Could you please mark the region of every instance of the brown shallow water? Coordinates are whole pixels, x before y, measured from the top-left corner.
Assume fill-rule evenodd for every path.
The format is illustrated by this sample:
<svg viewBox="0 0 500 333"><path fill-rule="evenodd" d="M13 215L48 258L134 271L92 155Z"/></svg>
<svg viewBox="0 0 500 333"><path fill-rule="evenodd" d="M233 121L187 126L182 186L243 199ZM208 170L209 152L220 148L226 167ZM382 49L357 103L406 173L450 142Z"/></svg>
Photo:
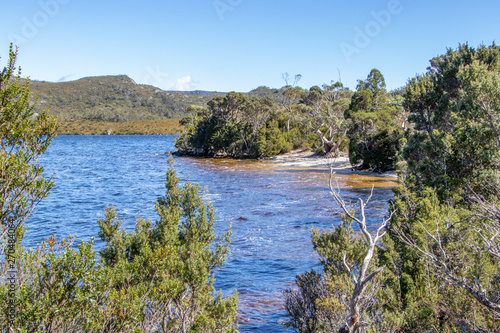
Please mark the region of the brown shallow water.
<svg viewBox="0 0 500 333"><path fill-rule="evenodd" d="M294 276L312 268L322 270L318 263L318 258L312 247L310 240L311 227L327 229L340 222L340 212L333 202L328 188L330 169L323 167L290 167L285 164L268 161L181 158L182 162L188 164L197 170L196 177L190 176L191 180L208 185L210 193L207 197L212 200L217 210L219 221L233 221L233 242L231 246L231 254L227 262L217 275L217 287L228 293L237 288L240 298L239 317L241 332L278 332L286 330L275 322L284 319L283 302L283 290L289 288L293 288ZM391 189L396 185L395 178L368 172L356 173L343 169L334 174L334 184L339 187L346 201L356 202L358 197L368 198L374 185L373 195L368 209L369 215L369 222L373 227L378 225L387 211L387 201L392 195Z"/></svg>

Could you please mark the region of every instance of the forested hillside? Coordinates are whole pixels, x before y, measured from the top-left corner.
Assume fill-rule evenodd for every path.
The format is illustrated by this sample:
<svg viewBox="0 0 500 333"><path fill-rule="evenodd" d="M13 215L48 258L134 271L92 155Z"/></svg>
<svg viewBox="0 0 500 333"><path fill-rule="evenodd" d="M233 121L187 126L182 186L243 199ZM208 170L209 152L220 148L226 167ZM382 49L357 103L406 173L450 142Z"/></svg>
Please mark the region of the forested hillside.
<svg viewBox="0 0 500 333"><path fill-rule="evenodd" d="M57 116L60 122L65 122L79 120L95 120L111 122L124 122L146 120L155 120L169 118L181 118L187 115L188 106L206 106L208 101L215 95L224 93L209 91L166 91L153 86L138 84L126 75L106 76L88 77L73 81L55 83L42 81L30 81L31 97L38 96L38 102L35 107L35 112L40 112L45 109L50 109L50 113ZM259 87L245 94L252 97L268 97L278 100L279 90L265 87Z"/></svg>
<svg viewBox="0 0 500 333"><path fill-rule="evenodd" d="M132 79L125 75L109 76L87 77L74 81L55 83L35 81L30 82L31 93L38 96L36 111L49 108L51 114L56 115L60 121L85 120L99 120L119 122L127 121L150 120L169 118L179 118L185 115L188 106L193 105L204 106L215 92L181 92L165 91L153 86L137 84Z"/></svg>

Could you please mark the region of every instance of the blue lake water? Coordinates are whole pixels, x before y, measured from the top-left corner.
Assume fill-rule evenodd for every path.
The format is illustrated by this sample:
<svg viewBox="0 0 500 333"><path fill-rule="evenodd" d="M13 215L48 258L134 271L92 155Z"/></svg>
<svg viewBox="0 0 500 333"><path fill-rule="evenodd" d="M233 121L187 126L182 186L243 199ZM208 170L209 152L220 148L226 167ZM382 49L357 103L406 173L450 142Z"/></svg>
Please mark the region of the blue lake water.
<svg viewBox="0 0 500 333"><path fill-rule="evenodd" d="M174 165L179 177L208 188L207 200L213 202L216 212L216 233L221 235L232 221L233 235L228 260L216 273L216 287L228 295L237 290L240 296L239 316L240 320L240 332L283 332L290 331L276 323L285 318L282 293L284 289L292 288L295 276L312 268L321 269L310 241L311 226L324 229L340 223L340 214L328 192L328 172L288 168L269 161L234 160L176 157ZM155 200L165 194L164 180L168 167L168 157L165 152L174 150L174 136L58 136L40 161L45 167L47 176L52 174L55 185L49 196L40 203L27 223L28 227L24 243L30 247L52 235L59 237L76 235L78 240L95 238L96 249L102 248L103 244L97 237L98 229L97 219L104 217L104 210L108 204L114 206L127 229L132 230L137 216L156 221ZM357 175L338 175L345 199L368 196L371 188L367 184L371 178ZM390 187L380 182L373 195L371 217L375 225L386 212L386 201L391 195Z"/></svg>

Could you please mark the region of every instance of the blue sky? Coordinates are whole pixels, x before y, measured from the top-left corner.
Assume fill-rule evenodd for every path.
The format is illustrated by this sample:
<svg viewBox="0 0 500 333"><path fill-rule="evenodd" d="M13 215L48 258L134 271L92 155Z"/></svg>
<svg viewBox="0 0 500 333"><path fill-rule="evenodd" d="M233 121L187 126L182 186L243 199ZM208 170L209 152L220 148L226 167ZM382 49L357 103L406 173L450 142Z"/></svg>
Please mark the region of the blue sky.
<svg viewBox="0 0 500 333"><path fill-rule="evenodd" d="M126 74L138 83L151 84L164 89L185 90L248 91L259 86L280 87L284 85L281 75L287 71L290 75L301 74L300 86L307 88L341 78L344 84L354 89L358 79L364 79L372 68L378 68L384 76L389 89L403 86L409 78L425 71L430 59L466 42L475 47L482 43L489 45L500 35L500 3L496 0L457 1L421 0L364 0L356 1L318 0L303 1L293 0L191 0L184 1L72 0L33 0L11 1L3 0L0 4L2 19L0 26L0 65L4 67L10 41L19 46L18 64L23 68L23 75L35 79L55 82L73 80L88 76Z"/></svg>

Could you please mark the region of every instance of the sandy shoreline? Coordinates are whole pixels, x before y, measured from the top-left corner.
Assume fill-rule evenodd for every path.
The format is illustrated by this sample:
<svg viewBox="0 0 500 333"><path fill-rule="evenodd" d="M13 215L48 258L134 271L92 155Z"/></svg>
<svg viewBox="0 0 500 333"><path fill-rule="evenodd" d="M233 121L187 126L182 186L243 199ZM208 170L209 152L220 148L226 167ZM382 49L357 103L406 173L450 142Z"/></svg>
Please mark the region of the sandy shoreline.
<svg viewBox="0 0 500 333"><path fill-rule="evenodd" d="M314 152L306 150L297 150L289 152L289 153L278 155L267 160L279 167L306 169L329 170L331 165L336 174L361 174L373 176L392 177L397 178L396 172L392 171L382 173L378 173L367 170L368 171L363 171L353 170L351 165L347 156L341 156L334 158L328 158L314 154Z"/></svg>

